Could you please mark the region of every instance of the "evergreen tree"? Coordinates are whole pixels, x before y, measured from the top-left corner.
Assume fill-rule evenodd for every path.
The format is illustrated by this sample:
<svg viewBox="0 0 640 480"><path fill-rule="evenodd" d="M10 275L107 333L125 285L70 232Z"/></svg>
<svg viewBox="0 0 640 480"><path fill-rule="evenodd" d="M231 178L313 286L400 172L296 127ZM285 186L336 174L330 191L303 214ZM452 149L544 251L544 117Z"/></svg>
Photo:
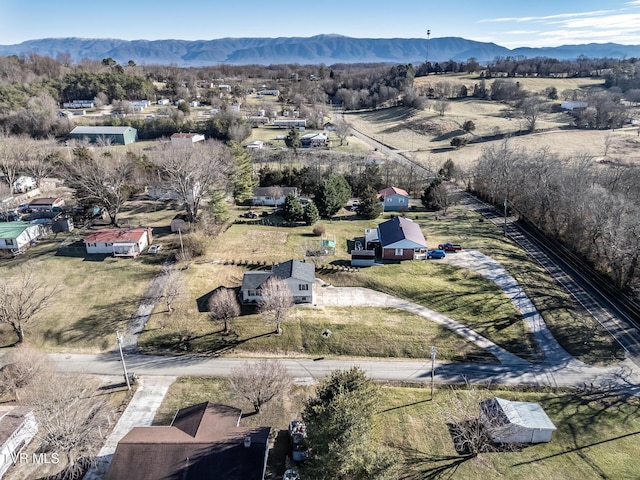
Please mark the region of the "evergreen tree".
<svg viewBox="0 0 640 480"><path fill-rule="evenodd" d="M283 204L282 209L282 216L285 221L290 222L297 222L303 220L303 208L301 203L298 197L292 192L287 195Z"/></svg>
<svg viewBox="0 0 640 480"><path fill-rule="evenodd" d="M229 210L229 206L224 191L220 190L214 190L210 196L210 200L208 206L209 211L214 222L217 225L221 224L228 220L230 216Z"/></svg>
<svg viewBox="0 0 640 480"><path fill-rule="evenodd" d="M330 217L339 211L348 201L351 195L351 188L343 176L335 174L332 174L321 182L316 188L315 193L314 201L319 212L322 217Z"/></svg>
<svg viewBox="0 0 640 480"><path fill-rule="evenodd" d="M231 179L233 187L233 197L236 204L242 204L251 198L253 194L253 189L256 183L253 177L253 169L250 156L246 149L232 141L231 147L234 158L234 166Z"/></svg>
<svg viewBox="0 0 640 480"><path fill-rule="evenodd" d="M313 479L339 478L362 479L372 479L395 478L394 472L396 465L390 450L380 445L380 431L374 423L378 409L380 394L379 388L372 380L368 379L360 368L354 367L346 371L335 371L319 385L315 396L307 401L302 415L307 427L311 454L305 465L305 477Z"/></svg>
<svg viewBox="0 0 640 480"><path fill-rule="evenodd" d="M285 139L285 145L296 153L297 153L297 149L301 147L300 135L298 129L292 126L289 130L288 134Z"/></svg>
<svg viewBox="0 0 640 480"><path fill-rule="evenodd" d="M366 219L376 219L382 212L382 206L380 201L378 200L376 191L371 187L366 187L360 198L360 202L357 208L357 214Z"/></svg>
<svg viewBox="0 0 640 480"><path fill-rule="evenodd" d="M421 202L425 208L435 210L443 210L443 213L446 215L447 210L451 203L451 199L448 191L443 183L441 177L437 177L425 188L421 198Z"/></svg>
<svg viewBox="0 0 640 480"><path fill-rule="evenodd" d="M320 216L318 210L316 206L313 202L309 202L304 206L303 213L303 220L306 225L313 225L319 220Z"/></svg>

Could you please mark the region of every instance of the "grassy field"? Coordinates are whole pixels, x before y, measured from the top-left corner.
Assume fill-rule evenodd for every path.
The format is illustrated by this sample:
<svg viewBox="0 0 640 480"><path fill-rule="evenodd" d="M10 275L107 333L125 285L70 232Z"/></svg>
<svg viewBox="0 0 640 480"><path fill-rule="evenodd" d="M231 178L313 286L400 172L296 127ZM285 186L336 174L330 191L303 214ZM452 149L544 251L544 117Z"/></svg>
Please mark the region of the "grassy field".
<svg viewBox="0 0 640 480"><path fill-rule="evenodd" d="M2 261L3 275L10 276L17 272L18 267L33 268L51 284L57 286L58 291L51 305L34 317L25 330L27 342L50 351L96 352L115 348L115 333L117 329L123 330L127 322L137 309L142 295L151 279L160 271L163 256L152 256L144 255L135 259L121 259L98 256L72 256L56 255L59 245L70 237L81 241L86 231L78 231L65 235L51 236L14 259ZM156 231L155 241L172 244L177 242L174 234L170 234L168 227L176 212L159 202L142 201L130 202L120 218L122 224L136 227L141 225L154 227ZM17 337L4 325L0 330L0 345L11 345Z"/></svg>
<svg viewBox="0 0 640 480"><path fill-rule="evenodd" d="M525 392L498 390L468 390L436 389L432 401L428 389L414 386L394 387L388 386L381 389L381 407L378 416L379 425L385 433L384 441L397 450L406 479L443 478L468 479L505 478L536 480L554 478L587 480L604 478L617 479L637 478L637 444L640 431L640 402L637 398L605 394L574 392ZM539 402L558 429L548 444L533 445L518 451L480 454L476 459L456 454L446 422L451 413L451 405L458 401L469 408L469 419L477 416L477 402L495 396L511 400ZM252 408L231 394L225 379L180 378L171 387L154 419L154 425L168 425L178 408L204 401L228 403L249 412ZM279 433L269 457L269 468L278 474L283 473L287 451L286 430L288 422L299 417L306 398L313 394L313 387L295 387L290 395L267 405L260 414L243 419L241 425L269 425ZM441 476L434 475L441 468Z"/></svg>

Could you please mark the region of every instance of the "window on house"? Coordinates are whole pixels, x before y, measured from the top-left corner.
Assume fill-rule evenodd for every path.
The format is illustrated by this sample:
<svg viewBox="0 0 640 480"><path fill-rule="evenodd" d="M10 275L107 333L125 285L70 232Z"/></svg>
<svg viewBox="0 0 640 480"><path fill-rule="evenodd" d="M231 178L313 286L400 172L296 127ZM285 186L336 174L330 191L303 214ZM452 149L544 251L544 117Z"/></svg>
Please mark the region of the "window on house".
<svg viewBox="0 0 640 480"><path fill-rule="evenodd" d="M11 246L15 245L15 243L13 239L5 239L5 243L7 246Z"/></svg>
<svg viewBox="0 0 640 480"><path fill-rule="evenodd" d="M403 249L399 248L395 249L395 255L398 256L402 256L403 254Z"/></svg>
<svg viewBox="0 0 640 480"><path fill-rule="evenodd" d="M298 287L299 287L299 291L308 291L309 289L309 285L307 284L299 284Z"/></svg>
<svg viewBox="0 0 640 480"><path fill-rule="evenodd" d="M113 245L113 243L107 242L106 241L105 246L106 246L108 247Z"/></svg>

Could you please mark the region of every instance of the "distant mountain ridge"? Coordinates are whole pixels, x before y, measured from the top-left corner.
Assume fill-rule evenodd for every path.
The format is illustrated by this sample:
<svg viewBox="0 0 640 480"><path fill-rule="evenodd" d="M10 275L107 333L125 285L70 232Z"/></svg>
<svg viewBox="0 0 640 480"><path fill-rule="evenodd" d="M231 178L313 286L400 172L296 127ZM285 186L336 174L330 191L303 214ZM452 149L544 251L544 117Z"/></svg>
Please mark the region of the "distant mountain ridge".
<svg viewBox="0 0 640 480"><path fill-rule="evenodd" d="M339 63L423 63L427 55L427 40L423 38L403 39L355 38L332 34L309 37L246 38L228 38L192 41L180 40L138 40L67 38L51 38L31 40L19 44L0 46L0 55L25 55L31 52L56 58L59 53L69 53L75 62L83 59L100 60L110 57L120 63L126 64L130 59L139 64L173 64L186 67L225 64L237 65L258 64L324 64L329 65ZM640 56L640 45L602 44L564 45L557 47L509 49L493 43L479 42L457 37L444 37L428 40L428 58L430 62L441 62L449 60L465 61L472 57L483 63L500 56L550 57L562 60L570 60L582 55L593 58L627 58Z"/></svg>

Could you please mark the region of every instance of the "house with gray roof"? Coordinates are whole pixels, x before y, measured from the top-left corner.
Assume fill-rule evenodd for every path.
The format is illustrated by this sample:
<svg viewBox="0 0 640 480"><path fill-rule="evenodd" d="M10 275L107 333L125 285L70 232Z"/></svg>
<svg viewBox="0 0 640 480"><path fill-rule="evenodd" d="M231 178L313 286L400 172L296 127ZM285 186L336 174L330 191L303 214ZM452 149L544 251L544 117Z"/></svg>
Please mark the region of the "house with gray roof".
<svg viewBox="0 0 640 480"><path fill-rule="evenodd" d="M378 237L383 259L392 260L405 260L422 259L427 253L427 243L419 225L407 218L397 216L378 225Z"/></svg>
<svg viewBox="0 0 640 480"><path fill-rule="evenodd" d="M257 303L261 300L261 288L268 279L273 277L285 280L291 290L295 303L313 303L313 284L315 280L315 266L310 263L302 262L295 260L288 260L288 261L273 265L271 271L253 271L245 272L240 292L242 302L246 304Z"/></svg>
<svg viewBox="0 0 640 480"><path fill-rule="evenodd" d="M126 145L138 141L137 129L126 126L78 126L73 129L69 135L71 139L80 140L85 140L91 143L98 143Z"/></svg>

